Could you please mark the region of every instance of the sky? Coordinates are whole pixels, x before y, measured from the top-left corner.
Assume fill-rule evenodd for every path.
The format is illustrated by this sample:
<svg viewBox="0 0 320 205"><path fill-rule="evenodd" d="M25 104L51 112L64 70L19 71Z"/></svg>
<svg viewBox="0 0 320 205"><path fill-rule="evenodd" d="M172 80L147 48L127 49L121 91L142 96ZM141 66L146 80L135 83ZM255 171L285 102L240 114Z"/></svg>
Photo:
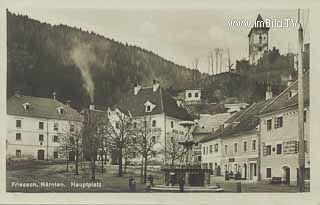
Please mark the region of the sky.
<svg viewBox="0 0 320 205"><path fill-rule="evenodd" d="M216 10L191 10L163 9L159 10L133 9L121 9L117 10L105 9L45 9L41 8L27 9L8 9L12 12L27 15L31 18L44 22L52 24L63 24L88 30L130 45L135 45L150 50L167 59L177 64L185 66L189 68L193 68L195 59L199 59L198 69L202 72L208 72L208 53L216 48L220 48L224 49L223 56L223 69L226 69L228 59L226 50L229 49L231 61L235 66L235 61L241 59L248 58L248 34L251 27L230 27L227 21L236 20L241 20L254 21L260 13L264 20L266 18L279 20L289 18L295 21L297 18L297 10L292 9L284 10L224 10L220 9ZM291 25L287 28L272 27L269 31L269 50L274 46L280 50L280 53L285 54L289 52L297 52L297 47L298 27ZM305 29L305 42L309 42L308 11L303 11L301 21Z"/></svg>

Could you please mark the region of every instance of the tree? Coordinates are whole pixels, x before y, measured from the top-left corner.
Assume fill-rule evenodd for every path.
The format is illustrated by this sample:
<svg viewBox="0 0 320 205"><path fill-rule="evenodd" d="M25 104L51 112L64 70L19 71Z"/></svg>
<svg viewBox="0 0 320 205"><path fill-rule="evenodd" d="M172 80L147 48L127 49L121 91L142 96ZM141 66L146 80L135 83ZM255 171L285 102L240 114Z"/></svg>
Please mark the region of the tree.
<svg viewBox="0 0 320 205"><path fill-rule="evenodd" d="M137 125L136 129L133 130L134 140L134 144L135 148L137 151L142 157L142 165L143 174L142 172L143 178L143 182L146 183L147 175L147 168L149 160L150 159L155 156L156 152L154 148L157 142L157 138L160 134L159 132L155 130L151 130L151 128L150 117L148 122L148 116L145 116L141 119L137 119L141 122Z"/></svg>
<svg viewBox="0 0 320 205"><path fill-rule="evenodd" d="M171 134L170 136L168 132L167 136L170 137L170 140L167 140L166 147L166 151L168 156L171 161L171 167L173 168L175 164L175 161L181 159L179 160L183 160L183 157L186 153L186 151L184 147L178 143L179 141L179 136L173 135L175 134L169 133Z"/></svg>
<svg viewBox="0 0 320 205"><path fill-rule="evenodd" d="M97 157L99 148L101 148L101 139L105 137L106 133L105 132L106 112L102 111L86 109L84 112L83 136L83 144L84 154L86 159L90 160L90 165L92 173L92 180L95 180L96 164Z"/></svg>
<svg viewBox="0 0 320 205"><path fill-rule="evenodd" d="M131 122L132 118L130 112L123 112L119 110L121 109L116 108L113 110L109 108L108 111L108 118L106 121L106 133L108 141L108 144L117 151L118 155L118 161L119 167L118 172L118 176L121 177L123 176L123 159L125 150L128 149L129 144L131 135Z"/></svg>

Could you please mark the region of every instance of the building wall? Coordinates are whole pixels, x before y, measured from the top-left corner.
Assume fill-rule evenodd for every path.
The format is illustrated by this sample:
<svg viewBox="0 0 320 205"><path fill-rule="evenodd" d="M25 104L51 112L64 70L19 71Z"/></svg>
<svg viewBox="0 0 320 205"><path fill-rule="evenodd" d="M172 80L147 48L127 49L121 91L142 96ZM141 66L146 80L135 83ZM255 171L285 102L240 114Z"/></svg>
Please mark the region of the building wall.
<svg viewBox="0 0 320 205"><path fill-rule="evenodd" d="M149 133L149 137L155 136L156 140L156 144L154 145L154 149L156 152L154 157L152 157L151 161L155 161L157 163L162 163L164 162L164 158L165 138L170 141L171 137L173 137L178 141L185 139L185 135L186 131L184 127L178 124L181 120L168 116L163 115L165 114L157 114L155 115L147 115L144 117L135 117L133 121L134 122L140 123L145 119L147 120ZM129 160L135 163L140 163L141 161L141 157L140 156ZM153 122L154 120L156 123L155 127L152 126Z"/></svg>
<svg viewBox="0 0 320 205"><path fill-rule="evenodd" d="M201 101L201 90L186 90L185 93L185 101L186 103L196 101L194 102ZM190 95L192 96L189 96Z"/></svg>
<svg viewBox="0 0 320 205"><path fill-rule="evenodd" d="M262 57L264 52L268 50L268 31L261 29L253 29L250 36L249 37L249 60L250 64L257 64L258 60ZM259 38L261 34L261 40L260 42Z"/></svg>
<svg viewBox="0 0 320 205"><path fill-rule="evenodd" d="M290 181L293 185L297 181L298 153L293 152L291 153L283 153L287 150L284 146L284 143L290 141L298 141L298 112L296 108L294 109L286 110L262 116L261 119L261 176L262 180L268 180L271 178L267 178L267 168L271 168L271 177L281 177L285 179L284 167L290 167ZM306 154L305 164L306 168L310 168L309 149L309 107L305 108L307 113L306 118L305 126ZM275 129L274 126L274 121L277 116L283 116L283 127ZM266 156L263 152L264 146L268 146L266 145L271 145L271 155ZM272 126L271 130L267 130L267 120L272 119ZM282 154L277 154L277 144L282 144Z"/></svg>
<svg viewBox="0 0 320 205"><path fill-rule="evenodd" d="M59 151L60 143L63 134L69 132L69 122L64 120L52 119L48 119L32 117L28 117L12 115L7 115L7 139L6 143L7 151L7 159L37 159L38 150L44 150L44 159L54 159L54 151ZM16 128L16 120L21 120L21 128ZM21 158L16 157L16 150L21 150ZM21 140L16 140L16 133L21 133ZM44 123L43 129L39 129L39 121ZM58 131L54 131L54 123L58 123ZM58 152L58 159L65 157L59 152ZM41 133L43 136L43 141L38 140ZM58 136L58 142L54 142L54 136ZM72 122L76 125L80 122Z"/></svg>
<svg viewBox="0 0 320 205"><path fill-rule="evenodd" d="M205 168L214 169L215 165L220 167L221 168L222 149L221 142L222 144L222 140L219 138L217 138L204 143L201 143L201 163L202 168ZM216 150L215 151L215 147L216 145L218 149Z"/></svg>
<svg viewBox="0 0 320 205"><path fill-rule="evenodd" d="M222 141L222 146L221 153L222 151L221 162L221 166L223 174L226 171L235 173L235 172L239 171L242 177L248 179L253 180L257 180L258 170L257 163L258 165L258 132L254 132L252 133L245 134L234 136L224 137ZM250 164L255 164L255 174L253 170L250 171ZM247 142L246 148L247 146L246 152L244 149L244 142ZM235 152L234 147L235 142L237 145L237 152ZM254 150L253 142L255 139L255 148ZM227 150L226 152L225 146L227 146ZM245 167L247 167L247 171L245 171ZM252 174L252 177L249 176Z"/></svg>

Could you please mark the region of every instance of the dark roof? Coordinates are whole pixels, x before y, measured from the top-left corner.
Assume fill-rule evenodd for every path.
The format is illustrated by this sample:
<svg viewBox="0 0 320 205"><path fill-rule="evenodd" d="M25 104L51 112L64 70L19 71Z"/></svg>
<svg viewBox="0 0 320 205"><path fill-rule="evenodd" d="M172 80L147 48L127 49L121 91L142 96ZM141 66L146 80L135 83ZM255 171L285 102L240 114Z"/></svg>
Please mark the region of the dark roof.
<svg viewBox="0 0 320 205"><path fill-rule="evenodd" d="M16 95L12 95L7 101L7 115L15 115L29 117L37 117L42 118L53 119L66 120L81 121L82 119L81 115L75 110L68 106L54 99L37 97L30 96ZM60 114L56 108L63 107L64 109L64 114ZM24 110L26 109L22 105L29 102L30 106L29 110Z"/></svg>
<svg viewBox="0 0 320 205"><path fill-rule="evenodd" d="M258 14L257 18L254 25L253 26L250 31L248 35L248 37L250 36L252 31L258 29L262 29L269 30L269 27L267 27L265 22L260 14Z"/></svg>
<svg viewBox="0 0 320 205"><path fill-rule="evenodd" d="M134 90L132 89L121 99L119 103L116 107L123 110L127 110L134 116L143 116L147 114L149 115L160 114L164 113L168 116L176 118L182 120L191 120L192 118L184 108L178 106L175 100L170 94L166 92L160 87L153 93L153 87L142 87L136 96L134 94ZM155 105L155 108L149 113L145 113L145 106L144 104L148 101Z"/></svg>
<svg viewBox="0 0 320 205"><path fill-rule="evenodd" d="M263 114L280 110L290 107L297 106L298 104L298 94L292 97L289 97L289 91L294 90L298 91L298 83L299 82L295 81L281 93L273 99L273 101L267 106L262 110L261 110L260 114ZM304 97L304 104L308 106L309 104L310 93L309 70L304 73L303 81Z"/></svg>
<svg viewBox="0 0 320 205"><path fill-rule="evenodd" d="M266 105L272 101L272 99L268 99L270 100L266 100L255 103L245 109L238 112L228 120L226 122L228 125L224 128L220 128L210 136L201 140L201 142L206 142L216 138L231 136L235 134L240 134L246 132L255 131L256 128L259 124L259 119L258 115L260 110L264 108Z"/></svg>

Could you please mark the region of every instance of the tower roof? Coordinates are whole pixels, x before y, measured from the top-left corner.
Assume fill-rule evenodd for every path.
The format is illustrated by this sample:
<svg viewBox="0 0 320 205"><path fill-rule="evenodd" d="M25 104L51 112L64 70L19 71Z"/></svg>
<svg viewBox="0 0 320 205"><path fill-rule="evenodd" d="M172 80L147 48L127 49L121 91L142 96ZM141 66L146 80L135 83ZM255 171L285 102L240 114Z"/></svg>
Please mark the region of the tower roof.
<svg viewBox="0 0 320 205"><path fill-rule="evenodd" d="M258 15L253 26L250 31L248 35L249 38L250 36L252 31L258 29L262 29L269 30L269 27L267 27L265 22L260 14L258 14Z"/></svg>

